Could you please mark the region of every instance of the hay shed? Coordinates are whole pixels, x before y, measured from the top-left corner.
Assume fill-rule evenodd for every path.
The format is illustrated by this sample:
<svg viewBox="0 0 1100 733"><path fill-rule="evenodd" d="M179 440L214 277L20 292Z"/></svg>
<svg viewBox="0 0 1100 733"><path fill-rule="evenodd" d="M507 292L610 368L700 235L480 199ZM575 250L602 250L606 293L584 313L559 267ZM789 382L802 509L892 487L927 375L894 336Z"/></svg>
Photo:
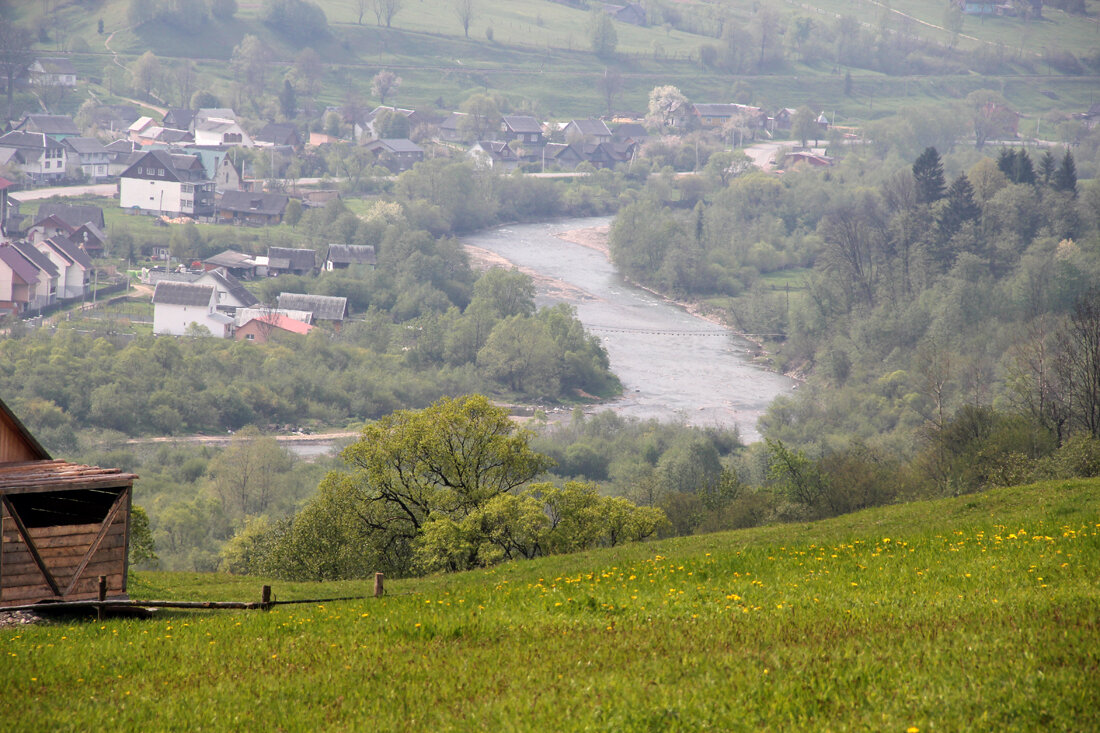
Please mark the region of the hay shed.
<svg viewBox="0 0 1100 733"><path fill-rule="evenodd" d="M54 460L3 402L0 401L0 596L0 608L44 602L98 600L101 577L105 579L106 600L127 599L127 575L132 485L137 476L120 471Z"/></svg>

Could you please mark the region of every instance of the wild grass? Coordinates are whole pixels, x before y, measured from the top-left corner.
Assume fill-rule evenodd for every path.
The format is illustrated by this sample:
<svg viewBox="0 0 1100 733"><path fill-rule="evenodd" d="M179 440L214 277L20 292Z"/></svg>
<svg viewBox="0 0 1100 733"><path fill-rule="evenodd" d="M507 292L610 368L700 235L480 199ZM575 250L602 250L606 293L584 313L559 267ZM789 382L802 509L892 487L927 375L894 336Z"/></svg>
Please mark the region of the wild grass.
<svg viewBox="0 0 1100 733"><path fill-rule="evenodd" d="M1096 729L1100 721L1094 698L1100 676L1100 480L999 489L983 494L871 510L827 521L677 539L505 565L477 572L391 582L386 598L275 608L267 612L161 613L154 620L73 620L0 631L0 715L11 730L278 728L352 730L692 730L827 729L831 730ZM213 575L140 574L131 595L201 599L257 599L261 580ZM277 596L290 599L370 593L368 583L274 584Z"/></svg>

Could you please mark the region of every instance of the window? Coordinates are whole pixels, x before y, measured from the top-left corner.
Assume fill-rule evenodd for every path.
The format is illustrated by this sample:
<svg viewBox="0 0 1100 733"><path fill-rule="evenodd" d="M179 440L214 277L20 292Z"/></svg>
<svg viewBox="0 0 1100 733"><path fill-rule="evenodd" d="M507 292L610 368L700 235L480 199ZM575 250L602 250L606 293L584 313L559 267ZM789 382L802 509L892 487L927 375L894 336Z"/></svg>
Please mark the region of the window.
<svg viewBox="0 0 1100 733"><path fill-rule="evenodd" d="M165 172L164 169L158 169L157 171L157 175L160 176L164 176Z"/></svg>
<svg viewBox="0 0 1100 733"><path fill-rule="evenodd" d="M255 340L255 335L250 333L248 334L246 334L246 340Z"/></svg>

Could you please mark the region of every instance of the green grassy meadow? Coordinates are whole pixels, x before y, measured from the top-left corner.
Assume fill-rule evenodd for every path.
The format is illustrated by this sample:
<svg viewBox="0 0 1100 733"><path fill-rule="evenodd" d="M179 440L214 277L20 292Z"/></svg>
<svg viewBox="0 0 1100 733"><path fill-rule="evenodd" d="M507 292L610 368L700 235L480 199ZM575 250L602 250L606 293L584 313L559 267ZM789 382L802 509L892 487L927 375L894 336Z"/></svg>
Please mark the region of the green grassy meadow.
<svg viewBox="0 0 1100 733"><path fill-rule="evenodd" d="M269 611L163 612L151 620L72 620L0 629L0 717L6 730L219 730L249 727L289 730L885 730L1096 730L1100 722L1095 696L1100 676L1100 479L993 490L979 495L880 508L817 523L784 525L648 543L500 566L483 571L390 582L386 598L279 607ZM130 591L135 598L258 599L260 579L210 575L142 573ZM283 599L369 594L369 583L275 583L276 596Z"/></svg>

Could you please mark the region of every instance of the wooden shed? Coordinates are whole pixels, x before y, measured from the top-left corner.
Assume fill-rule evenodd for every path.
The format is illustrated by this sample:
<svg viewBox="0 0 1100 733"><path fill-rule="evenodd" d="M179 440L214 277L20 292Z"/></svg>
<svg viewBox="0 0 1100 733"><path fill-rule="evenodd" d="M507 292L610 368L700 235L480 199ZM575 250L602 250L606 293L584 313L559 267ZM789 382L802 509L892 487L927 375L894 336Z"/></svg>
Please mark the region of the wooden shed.
<svg viewBox="0 0 1100 733"><path fill-rule="evenodd" d="M135 475L108 469L53 460L2 401L0 405L0 608L41 602L95 600L99 597L100 576L106 578L106 599L126 599L131 498Z"/></svg>

